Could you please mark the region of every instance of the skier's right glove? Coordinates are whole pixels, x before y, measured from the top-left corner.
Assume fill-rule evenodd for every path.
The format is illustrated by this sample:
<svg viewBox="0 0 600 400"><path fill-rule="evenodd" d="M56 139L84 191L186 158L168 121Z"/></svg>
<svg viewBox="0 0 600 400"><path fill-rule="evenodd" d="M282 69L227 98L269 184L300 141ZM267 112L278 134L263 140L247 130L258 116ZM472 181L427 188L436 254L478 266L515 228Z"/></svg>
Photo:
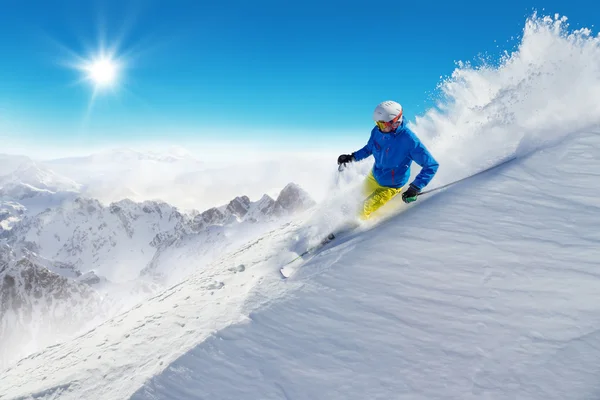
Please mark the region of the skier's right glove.
<svg viewBox="0 0 600 400"><path fill-rule="evenodd" d="M417 196L419 195L420 191L417 187L411 184L410 184L408 189L403 193L402 194L402 199L405 203L409 203L413 202L417 200Z"/></svg>
<svg viewBox="0 0 600 400"><path fill-rule="evenodd" d="M354 156L353 154L343 154L338 157L338 165L346 164L351 162L355 161Z"/></svg>

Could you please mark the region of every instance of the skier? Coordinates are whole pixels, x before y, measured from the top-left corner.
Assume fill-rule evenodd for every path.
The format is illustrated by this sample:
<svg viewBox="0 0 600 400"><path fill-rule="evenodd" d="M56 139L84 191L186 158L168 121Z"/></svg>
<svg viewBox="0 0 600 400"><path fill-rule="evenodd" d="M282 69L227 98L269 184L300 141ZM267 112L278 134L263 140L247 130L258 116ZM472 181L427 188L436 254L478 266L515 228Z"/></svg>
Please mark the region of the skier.
<svg viewBox="0 0 600 400"><path fill-rule="evenodd" d="M415 202L419 193L431 180L435 174L439 165L415 134L404 124L402 106L394 101L384 101L375 108L373 118L376 124L372 131L368 143L361 149L351 154L343 154L338 157L338 165L362 160L373 154L375 161L374 165L363 186L363 193L366 198L363 202L360 217L367 220L370 215L385 204L400 192L410 177L410 167L413 160L422 167L420 172L402 195L402 200L406 203Z"/></svg>

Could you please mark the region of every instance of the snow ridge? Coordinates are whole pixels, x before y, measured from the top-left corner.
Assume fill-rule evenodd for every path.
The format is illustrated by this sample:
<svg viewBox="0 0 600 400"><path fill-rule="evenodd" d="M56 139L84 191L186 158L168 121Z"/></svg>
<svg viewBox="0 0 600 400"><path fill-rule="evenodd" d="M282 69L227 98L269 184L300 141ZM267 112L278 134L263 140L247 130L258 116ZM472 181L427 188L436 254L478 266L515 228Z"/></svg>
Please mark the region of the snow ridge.
<svg viewBox="0 0 600 400"><path fill-rule="evenodd" d="M238 197L219 210L215 208L201 213L185 214L164 202L148 201L137 203L127 199L104 206L98 200L81 197L47 209L36 215L25 215L24 207L13 201L5 201L4 224L13 223L2 231L4 262L2 273L5 294L1 304L4 311L0 316L3 333L12 332L4 343L2 360L6 363L35 349L66 339L85 326L89 327L127 309L170 284L175 283L203 263L207 263L227 249L256 235L281 219L314 204L300 187L291 183L279 195L287 201L283 205L276 201L265 201L266 197L254 203L245 196ZM186 263L166 257L172 249L190 248L192 252L192 262ZM74 309L72 321L66 319L61 315L65 303ZM45 315L33 323L31 315ZM55 302L42 302L39 298L50 299L55 296Z"/></svg>
<svg viewBox="0 0 600 400"><path fill-rule="evenodd" d="M80 192L81 185L46 168L33 161L29 160L22 163L14 170L9 174L0 177L0 197L12 198L14 200L21 200L35 196L38 194L64 192Z"/></svg>

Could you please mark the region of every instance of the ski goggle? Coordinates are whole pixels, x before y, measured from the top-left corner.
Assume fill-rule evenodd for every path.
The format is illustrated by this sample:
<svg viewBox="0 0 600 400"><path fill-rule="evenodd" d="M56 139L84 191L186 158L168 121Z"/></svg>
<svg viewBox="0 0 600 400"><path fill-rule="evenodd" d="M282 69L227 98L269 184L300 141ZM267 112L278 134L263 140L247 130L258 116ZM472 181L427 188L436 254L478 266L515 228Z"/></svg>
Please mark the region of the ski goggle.
<svg viewBox="0 0 600 400"><path fill-rule="evenodd" d="M375 121L376 124L379 129L380 130L382 131L392 127L392 123L390 122L379 121Z"/></svg>
<svg viewBox="0 0 600 400"><path fill-rule="evenodd" d="M382 121L375 121L376 124L378 128L382 131L391 128L393 128L395 124L397 124L399 119L402 117L402 112L395 117L395 118L388 122Z"/></svg>

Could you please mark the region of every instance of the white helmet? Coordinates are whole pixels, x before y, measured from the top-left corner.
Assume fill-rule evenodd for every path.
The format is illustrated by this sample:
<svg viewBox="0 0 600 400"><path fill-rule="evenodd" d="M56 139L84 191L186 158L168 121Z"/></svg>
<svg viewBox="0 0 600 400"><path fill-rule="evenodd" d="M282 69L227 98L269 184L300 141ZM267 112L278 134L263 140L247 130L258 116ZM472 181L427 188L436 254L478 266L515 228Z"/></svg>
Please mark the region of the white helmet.
<svg viewBox="0 0 600 400"><path fill-rule="evenodd" d="M398 103L394 101L385 101L376 106L373 115L373 121L378 121L389 122L395 119L400 122L402 118L402 106Z"/></svg>

